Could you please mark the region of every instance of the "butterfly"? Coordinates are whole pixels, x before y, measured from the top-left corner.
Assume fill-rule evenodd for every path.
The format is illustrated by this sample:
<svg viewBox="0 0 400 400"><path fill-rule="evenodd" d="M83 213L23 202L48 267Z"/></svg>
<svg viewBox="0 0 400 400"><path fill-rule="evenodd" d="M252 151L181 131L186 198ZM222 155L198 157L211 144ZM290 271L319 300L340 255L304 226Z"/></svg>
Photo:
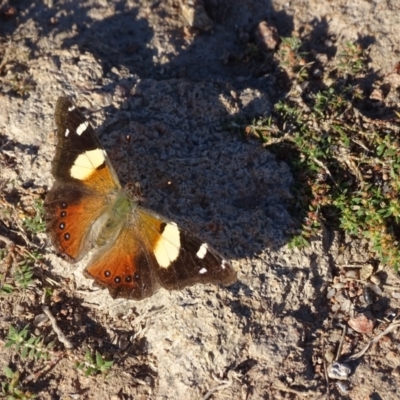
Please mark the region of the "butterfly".
<svg viewBox="0 0 400 400"><path fill-rule="evenodd" d="M229 285L235 282L238 277L230 262L210 246L188 231L182 229L174 222L140 205L140 195L135 185L131 184L122 187L109 158L90 123L69 98L61 97L57 100L55 111L56 132L56 150L52 165L52 171L55 181L44 202L47 231L56 250L69 262L76 263L94 249L94 254L84 270L85 276L92 279L100 286L108 289L111 296L139 300L149 297L161 287L170 290L180 289L199 283L208 283Z"/></svg>

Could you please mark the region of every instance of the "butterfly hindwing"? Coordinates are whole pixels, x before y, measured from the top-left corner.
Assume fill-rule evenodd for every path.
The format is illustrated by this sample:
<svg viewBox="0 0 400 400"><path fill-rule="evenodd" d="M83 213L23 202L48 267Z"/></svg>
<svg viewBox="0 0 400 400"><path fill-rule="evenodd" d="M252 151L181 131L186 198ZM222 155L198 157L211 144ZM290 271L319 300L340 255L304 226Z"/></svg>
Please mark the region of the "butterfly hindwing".
<svg viewBox="0 0 400 400"><path fill-rule="evenodd" d="M85 275L94 280L100 286L108 289L110 294L114 298L120 297L138 300L151 296L159 287L154 271L151 267L152 261L147 248L143 244L140 238L135 237L135 232L130 229L123 228L114 242L110 243L99 250L88 264L85 270Z"/></svg>
<svg viewBox="0 0 400 400"><path fill-rule="evenodd" d="M137 228L141 237L145 237L150 244L149 252L153 253L154 263L154 269L160 285L169 290L179 289L199 283L209 283L229 285L236 281L236 274L229 262L224 259L220 254L205 242L189 232L180 228L177 224L150 210L140 207L138 211L140 223L137 224ZM148 237L147 232L152 232L151 241Z"/></svg>
<svg viewBox="0 0 400 400"><path fill-rule="evenodd" d="M223 257L207 244L188 232L181 229L173 222L143 207L138 207L133 210L126 224L112 245L107 246L99 251L89 263L84 273L95 280L100 286L108 288L112 297L124 297L138 300L150 296L161 286L169 290L179 290L197 283L232 284L236 279L236 274L231 266Z"/></svg>

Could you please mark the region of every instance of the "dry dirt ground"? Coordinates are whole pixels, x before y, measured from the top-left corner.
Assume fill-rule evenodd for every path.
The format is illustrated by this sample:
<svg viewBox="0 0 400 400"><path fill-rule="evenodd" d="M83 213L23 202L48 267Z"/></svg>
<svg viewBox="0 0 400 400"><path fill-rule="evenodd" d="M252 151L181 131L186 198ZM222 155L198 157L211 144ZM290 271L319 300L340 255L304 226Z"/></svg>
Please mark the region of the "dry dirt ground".
<svg viewBox="0 0 400 400"><path fill-rule="evenodd" d="M78 105L86 108L122 181L140 181L147 206L173 219L211 243L232 262L238 273L238 282L229 288L197 285L179 292L159 291L156 295L140 302L111 299L106 291L97 289L81 275L86 259L75 267L64 262L55 253L44 232L24 238L1 214L0 234L21 245L31 242L45 254L33 289L0 297L0 382L5 382L4 366L22 370L21 382L41 399L315 399L332 398L367 399L395 399L400 380L399 334L391 332L368 350L365 355L350 364L352 372L349 380L340 383L324 375L343 338L339 361L358 351L384 329L383 314L387 308L399 309L397 275L385 269L375 272L383 293L369 309L380 323L372 334L356 334L334 312L327 297L334 277L344 271L344 265L363 266L370 257L363 244L335 234L328 251L321 236L303 250L289 249L287 244L299 221L290 211L292 176L286 163L279 161L255 140L244 141L225 126L235 118L269 114L275 102L287 93L289 85L276 78L277 65L266 65L258 71L251 70L241 57L261 20L276 28L279 36L300 35L307 49L329 59L347 39L370 47L369 80L389 72L399 59L400 1L326 1L214 0L197 3L195 23L190 3L176 0L157 1L49 0L40 2L2 2L0 25L1 50L0 143L3 197L9 205L28 209L36 199L43 199L53 180L50 171L54 150L54 106L59 95L73 96ZM58 357L47 371L41 371L43 364L22 360L16 351L3 346L10 325L21 328L28 323L32 333L54 340ZM108 375L86 376L74 366L88 348L115 362ZM49 323L37 323L43 301L49 306L61 329L76 348L67 352ZM52 298L43 297L43 287L53 286ZM34 379L27 380L29 373L36 373Z"/></svg>

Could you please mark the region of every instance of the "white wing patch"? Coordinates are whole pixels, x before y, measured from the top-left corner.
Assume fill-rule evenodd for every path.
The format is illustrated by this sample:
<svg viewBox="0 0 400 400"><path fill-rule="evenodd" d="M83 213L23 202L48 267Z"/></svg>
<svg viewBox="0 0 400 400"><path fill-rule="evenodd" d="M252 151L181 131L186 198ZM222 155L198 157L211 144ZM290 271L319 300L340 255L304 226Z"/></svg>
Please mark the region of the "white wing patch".
<svg viewBox="0 0 400 400"><path fill-rule="evenodd" d="M207 271L207 269L205 268L203 268L199 270L199 274L205 274Z"/></svg>
<svg viewBox="0 0 400 400"><path fill-rule="evenodd" d="M67 128L65 132L65 137L67 137L68 136L70 132L68 128Z"/></svg>
<svg viewBox="0 0 400 400"><path fill-rule="evenodd" d="M84 122L77 127L76 132L78 136L82 135L82 132L83 134L89 125L89 123L90 122L86 121Z"/></svg>
<svg viewBox="0 0 400 400"><path fill-rule="evenodd" d="M75 108L75 107L73 104L72 106L68 108L69 113L70 112L74 110Z"/></svg>
<svg viewBox="0 0 400 400"><path fill-rule="evenodd" d="M84 180L88 178L95 170L105 162L105 154L104 150L100 149L96 149L87 151L79 155L76 159L73 166L71 168L70 173L71 177L80 180Z"/></svg>
<svg viewBox="0 0 400 400"><path fill-rule="evenodd" d="M159 266L163 268L167 268L178 258L180 250L180 232L178 227L176 223L171 222L166 225L162 234L153 251Z"/></svg>
<svg viewBox="0 0 400 400"><path fill-rule="evenodd" d="M196 254L197 257L201 259L205 259L204 258L207 253L208 247L207 243L203 243L200 247Z"/></svg>

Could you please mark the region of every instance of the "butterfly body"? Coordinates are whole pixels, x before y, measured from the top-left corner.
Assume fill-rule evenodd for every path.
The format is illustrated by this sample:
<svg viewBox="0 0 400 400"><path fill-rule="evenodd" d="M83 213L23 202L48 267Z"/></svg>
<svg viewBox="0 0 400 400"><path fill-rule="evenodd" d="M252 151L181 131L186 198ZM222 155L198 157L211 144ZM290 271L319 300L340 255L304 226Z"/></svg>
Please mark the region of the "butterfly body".
<svg viewBox="0 0 400 400"><path fill-rule="evenodd" d="M85 275L95 280L97 284L108 289L112 297L123 297L139 300L152 295L160 286L170 290L179 289L198 283L220 283L228 285L236 281L236 274L231 265L218 252L189 232L180 228L172 221L140 205L140 196L134 185L130 184L122 187L109 159L90 124L69 99L61 97L57 102L55 114L57 129L57 146L52 170L55 180L55 184L48 194L45 203L47 228L53 244L58 252L71 262L78 262L93 248L95 253L85 270Z"/></svg>

